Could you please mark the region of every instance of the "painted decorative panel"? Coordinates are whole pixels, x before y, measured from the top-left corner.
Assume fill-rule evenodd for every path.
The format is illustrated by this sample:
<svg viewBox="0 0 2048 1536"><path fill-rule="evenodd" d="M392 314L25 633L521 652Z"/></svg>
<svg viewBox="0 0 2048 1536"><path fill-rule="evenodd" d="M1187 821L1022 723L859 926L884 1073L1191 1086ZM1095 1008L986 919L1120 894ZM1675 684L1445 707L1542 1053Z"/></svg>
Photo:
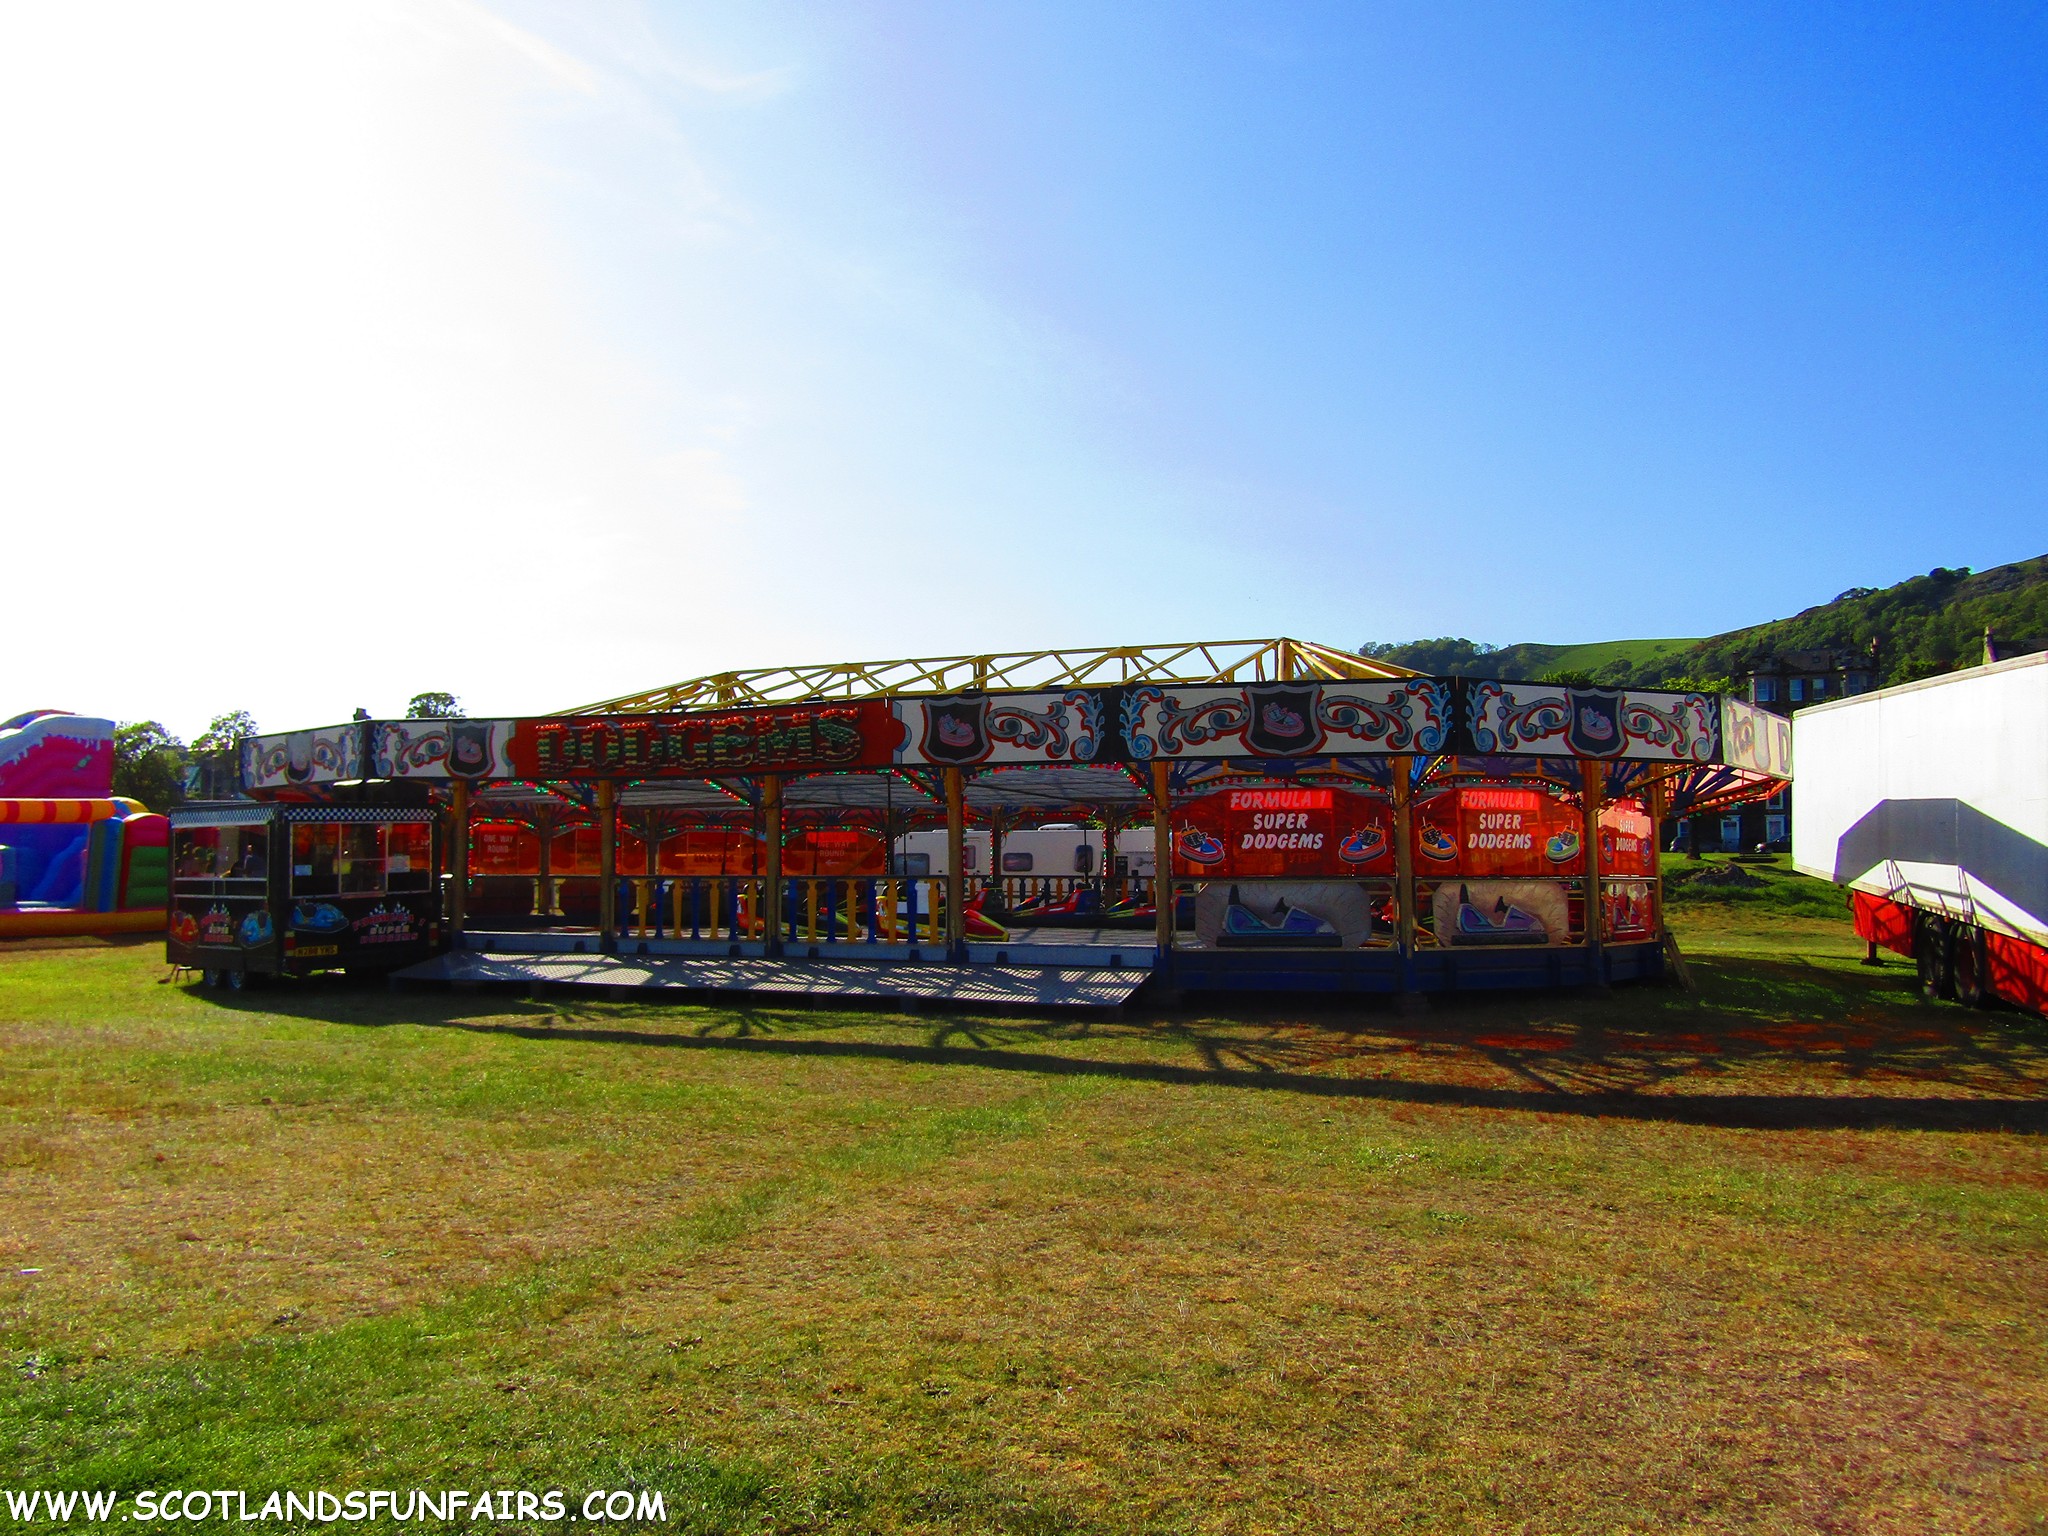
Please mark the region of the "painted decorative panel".
<svg viewBox="0 0 2048 1536"><path fill-rule="evenodd" d="M1123 689L1119 714L1124 753L1129 759L1242 757L1276 759L1364 753L1435 753L1447 746L1453 719L1451 683L1441 680L1414 679L1388 683L1257 683L1236 687L1182 688L1144 684Z"/></svg>
<svg viewBox="0 0 2048 1536"><path fill-rule="evenodd" d="M416 778L477 780L515 777L507 748L518 722L507 720L410 719L375 723L372 754L377 776L388 778Z"/></svg>
<svg viewBox="0 0 2048 1536"><path fill-rule="evenodd" d="M1789 779L1792 775L1792 720L1735 699L1722 700L1723 738L1723 757L1727 763L1779 778Z"/></svg>
<svg viewBox="0 0 2048 1536"><path fill-rule="evenodd" d="M255 736L242 743L242 773L244 789L253 792L284 790L298 786L327 784L366 777L362 754L362 724L350 723L289 733Z"/></svg>
<svg viewBox="0 0 2048 1536"><path fill-rule="evenodd" d="M1467 685L1468 729L1473 748L1479 754L1558 756L1704 762L1716 759L1719 743L1717 700L1703 694L1562 687L1558 685L1472 680Z"/></svg>

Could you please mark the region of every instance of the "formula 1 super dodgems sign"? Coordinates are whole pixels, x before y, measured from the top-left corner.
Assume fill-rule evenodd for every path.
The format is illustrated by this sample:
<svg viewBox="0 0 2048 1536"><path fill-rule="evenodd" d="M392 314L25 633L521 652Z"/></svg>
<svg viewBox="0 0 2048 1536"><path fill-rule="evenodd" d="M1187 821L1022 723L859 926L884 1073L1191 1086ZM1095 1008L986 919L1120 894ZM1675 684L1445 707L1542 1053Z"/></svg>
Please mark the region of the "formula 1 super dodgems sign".
<svg viewBox="0 0 2048 1536"><path fill-rule="evenodd" d="M276 794L359 778L490 781L747 777L920 766L961 767L1110 764L1222 759L1282 761L1402 754L1566 757L1696 764L1721 762L1789 778L1789 748L1771 717L1710 695L1461 679L1410 679L1183 686L1163 684L831 701L683 713L464 720L370 721L251 739L243 749L244 785L255 794ZM1728 755L1724 717L1739 722L1742 751Z"/></svg>

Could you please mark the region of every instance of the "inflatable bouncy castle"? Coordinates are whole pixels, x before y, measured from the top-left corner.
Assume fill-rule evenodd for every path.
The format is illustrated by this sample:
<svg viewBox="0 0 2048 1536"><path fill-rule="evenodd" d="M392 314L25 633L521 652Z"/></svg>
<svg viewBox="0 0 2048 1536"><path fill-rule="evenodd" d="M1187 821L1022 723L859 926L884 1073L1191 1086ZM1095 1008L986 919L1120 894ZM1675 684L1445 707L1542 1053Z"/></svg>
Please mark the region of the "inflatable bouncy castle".
<svg viewBox="0 0 2048 1536"><path fill-rule="evenodd" d="M34 711L0 722L0 939L24 936L156 931L164 928L168 886L167 820L135 801L111 795L114 722L55 711Z"/></svg>

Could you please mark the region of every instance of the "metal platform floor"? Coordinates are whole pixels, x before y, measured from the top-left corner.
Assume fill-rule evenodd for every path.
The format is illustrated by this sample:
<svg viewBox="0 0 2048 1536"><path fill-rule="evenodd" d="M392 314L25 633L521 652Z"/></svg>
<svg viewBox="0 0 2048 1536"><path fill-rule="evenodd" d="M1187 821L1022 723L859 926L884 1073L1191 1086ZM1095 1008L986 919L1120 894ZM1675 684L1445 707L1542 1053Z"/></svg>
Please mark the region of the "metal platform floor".
<svg viewBox="0 0 2048 1536"><path fill-rule="evenodd" d="M1024 968L1151 968L1157 955L1152 935L1121 930L1043 928L1015 931L1002 942L971 940L967 946L970 963ZM459 949L496 955L597 954L604 951L600 937L594 928L470 929L454 942ZM944 960L944 946L929 944L810 941L794 937L785 940L784 957L791 961L912 963ZM767 958L767 945L759 939L664 937L618 935L610 952L627 958Z"/></svg>
<svg viewBox="0 0 2048 1536"><path fill-rule="evenodd" d="M744 956L508 952L461 949L394 973L397 980L466 984L491 983L683 990L849 999L867 998L1030 1008L1115 1008L1126 1002L1150 976L1149 968L1054 965L928 963L910 960L764 958Z"/></svg>

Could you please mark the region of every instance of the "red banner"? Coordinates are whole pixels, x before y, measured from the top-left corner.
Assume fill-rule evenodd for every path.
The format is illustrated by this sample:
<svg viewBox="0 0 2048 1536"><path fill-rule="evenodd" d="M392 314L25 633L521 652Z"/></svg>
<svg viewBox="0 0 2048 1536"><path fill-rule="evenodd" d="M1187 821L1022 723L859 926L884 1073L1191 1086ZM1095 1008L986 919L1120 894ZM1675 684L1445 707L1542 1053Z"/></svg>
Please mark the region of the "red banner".
<svg viewBox="0 0 2048 1536"><path fill-rule="evenodd" d="M477 876L529 876L538 874L539 840L533 831L517 824L484 822L471 825L469 864L471 874Z"/></svg>
<svg viewBox="0 0 2048 1536"><path fill-rule="evenodd" d="M1376 798L1325 788L1224 789L1175 808L1174 874L1210 878L1324 878L1387 873L1394 868L1391 806Z"/></svg>
<svg viewBox="0 0 2048 1536"><path fill-rule="evenodd" d="M517 775L541 780L613 775L641 778L823 771L889 763L905 734L886 700L868 700L686 715L601 716L516 720L506 753Z"/></svg>
<svg viewBox="0 0 2048 1536"><path fill-rule="evenodd" d="M550 847L551 872L552 876L598 875L600 862L599 833L597 827L575 827L561 830L555 834Z"/></svg>
<svg viewBox="0 0 2048 1536"><path fill-rule="evenodd" d="M1638 800L1619 800L1603 806L1600 817L1600 867L1604 875L1654 875L1657 871L1655 834L1646 807Z"/></svg>
<svg viewBox="0 0 2048 1536"><path fill-rule="evenodd" d="M1418 878L1563 876L1583 874L1582 813L1577 805L1534 788L1466 787L1439 792L1418 802L1414 811L1415 863ZM1601 868L1604 875L1646 876L1656 873L1655 842L1648 814L1639 800L1622 800L1603 807L1600 816Z"/></svg>
<svg viewBox="0 0 2048 1536"><path fill-rule="evenodd" d="M884 876L887 871L886 845L880 836L858 830L822 828L796 831L785 839L782 870L791 877L841 877Z"/></svg>
<svg viewBox="0 0 2048 1536"><path fill-rule="evenodd" d="M1420 880L1452 875L1468 877L1570 875L1582 872L1579 808L1537 789L1469 787L1443 791L1416 802L1413 813L1416 875Z"/></svg>
<svg viewBox="0 0 2048 1536"><path fill-rule="evenodd" d="M662 844L658 855L660 872L665 875L697 876L702 877L758 873L766 868L761 840L748 831L697 829L673 835Z"/></svg>

